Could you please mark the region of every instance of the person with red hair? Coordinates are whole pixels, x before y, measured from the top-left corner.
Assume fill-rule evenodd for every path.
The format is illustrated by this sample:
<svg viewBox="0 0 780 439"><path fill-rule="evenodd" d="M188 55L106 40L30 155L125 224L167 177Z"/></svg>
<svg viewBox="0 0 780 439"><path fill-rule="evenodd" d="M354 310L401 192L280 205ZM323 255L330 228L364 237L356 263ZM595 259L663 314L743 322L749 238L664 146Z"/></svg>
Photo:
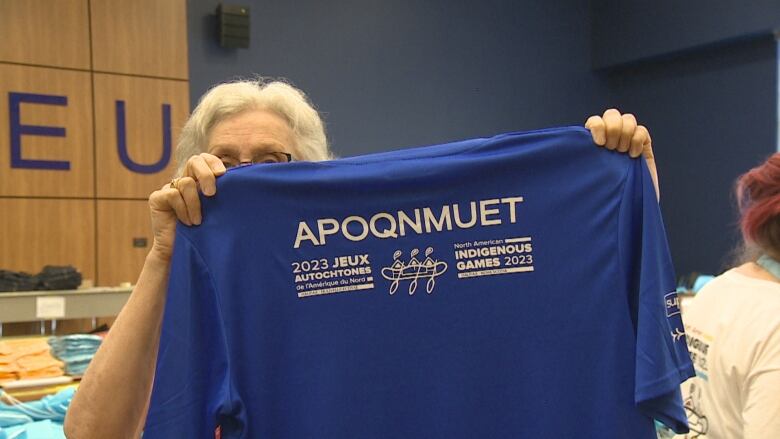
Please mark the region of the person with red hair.
<svg viewBox="0 0 780 439"><path fill-rule="evenodd" d="M780 158L776 152L761 165L744 174L737 180L736 192L740 213L740 223L744 244L742 264L725 272L707 284L683 310L688 344L697 375L682 386L691 432L688 438L780 438Z"/></svg>

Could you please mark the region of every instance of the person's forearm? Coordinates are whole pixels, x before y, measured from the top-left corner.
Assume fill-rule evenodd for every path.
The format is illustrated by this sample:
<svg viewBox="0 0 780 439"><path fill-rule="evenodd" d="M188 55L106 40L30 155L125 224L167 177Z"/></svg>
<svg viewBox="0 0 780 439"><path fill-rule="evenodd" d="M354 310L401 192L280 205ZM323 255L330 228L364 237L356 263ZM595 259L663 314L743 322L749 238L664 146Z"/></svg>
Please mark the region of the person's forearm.
<svg viewBox="0 0 780 439"><path fill-rule="evenodd" d="M139 279L129 299L90 364L73 399L65 421L65 433L69 439L138 437L145 419L153 380L170 265L169 260L152 250L147 257Z"/></svg>

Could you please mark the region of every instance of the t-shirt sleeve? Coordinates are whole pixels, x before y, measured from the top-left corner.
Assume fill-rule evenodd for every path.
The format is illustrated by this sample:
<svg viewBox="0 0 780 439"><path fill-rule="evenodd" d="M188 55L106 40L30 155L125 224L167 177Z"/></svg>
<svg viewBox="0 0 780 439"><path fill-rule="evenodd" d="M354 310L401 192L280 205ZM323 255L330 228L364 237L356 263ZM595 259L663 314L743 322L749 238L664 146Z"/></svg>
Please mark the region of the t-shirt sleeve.
<svg viewBox="0 0 780 439"><path fill-rule="evenodd" d="M647 415L664 423L678 433L688 433L687 419L683 406L679 385L694 374L688 351L676 293L675 277L665 232L651 177L644 159L633 160L625 181L618 231L620 259L623 266L636 338L634 399L640 410Z"/></svg>
<svg viewBox="0 0 780 439"><path fill-rule="evenodd" d="M775 317L775 323L766 337L761 337L754 354L751 368L743 388L746 388L742 417L744 423L743 430L743 439L751 439L771 437L780 437L780 396L780 343L780 321Z"/></svg>
<svg viewBox="0 0 780 439"><path fill-rule="evenodd" d="M220 310L212 279L205 263L187 237L179 232L176 237L162 326L160 344L151 399L143 436L145 439L181 437L194 438L214 438L215 429L218 425L233 424L232 418L240 406L231 387L227 350Z"/></svg>

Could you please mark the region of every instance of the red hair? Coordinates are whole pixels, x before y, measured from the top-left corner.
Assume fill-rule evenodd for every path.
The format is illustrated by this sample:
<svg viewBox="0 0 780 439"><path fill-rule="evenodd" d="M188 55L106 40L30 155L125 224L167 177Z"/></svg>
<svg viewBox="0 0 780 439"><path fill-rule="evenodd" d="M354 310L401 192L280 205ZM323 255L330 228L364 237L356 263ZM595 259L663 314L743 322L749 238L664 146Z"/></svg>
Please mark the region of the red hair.
<svg viewBox="0 0 780 439"><path fill-rule="evenodd" d="M776 256L780 255L780 153L775 153L762 164L745 173L737 180L736 193L741 215L740 224L743 237L745 241L754 243Z"/></svg>

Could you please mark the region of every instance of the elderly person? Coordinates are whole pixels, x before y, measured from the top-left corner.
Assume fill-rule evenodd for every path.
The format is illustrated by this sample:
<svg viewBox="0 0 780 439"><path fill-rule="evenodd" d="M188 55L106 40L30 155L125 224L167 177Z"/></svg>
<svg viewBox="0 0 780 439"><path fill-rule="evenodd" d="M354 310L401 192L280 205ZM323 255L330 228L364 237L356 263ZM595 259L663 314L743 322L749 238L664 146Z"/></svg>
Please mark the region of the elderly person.
<svg viewBox="0 0 780 439"><path fill-rule="evenodd" d="M780 153L775 153L766 162L739 177L736 190L741 214L740 223L745 247L742 264L724 273L708 283L684 309L685 324L689 347L697 376L683 385L683 394L693 437L720 438L780 438L780 261Z"/></svg>
<svg viewBox="0 0 780 439"><path fill-rule="evenodd" d="M177 219L188 226L197 226L202 220L199 195L214 196L216 192L216 179L231 167L255 163L327 160L331 157L321 119L302 92L283 82L243 81L218 85L204 95L183 129L177 147L178 177L150 195L149 202L154 233L154 243L131 296L90 365L72 402L65 424L65 431L70 438L107 438L138 437L142 431L150 400ZM631 116L610 108L601 116L592 116L587 122L596 144L637 157L645 154L657 189L657 181L649 133Z"/></svg>

